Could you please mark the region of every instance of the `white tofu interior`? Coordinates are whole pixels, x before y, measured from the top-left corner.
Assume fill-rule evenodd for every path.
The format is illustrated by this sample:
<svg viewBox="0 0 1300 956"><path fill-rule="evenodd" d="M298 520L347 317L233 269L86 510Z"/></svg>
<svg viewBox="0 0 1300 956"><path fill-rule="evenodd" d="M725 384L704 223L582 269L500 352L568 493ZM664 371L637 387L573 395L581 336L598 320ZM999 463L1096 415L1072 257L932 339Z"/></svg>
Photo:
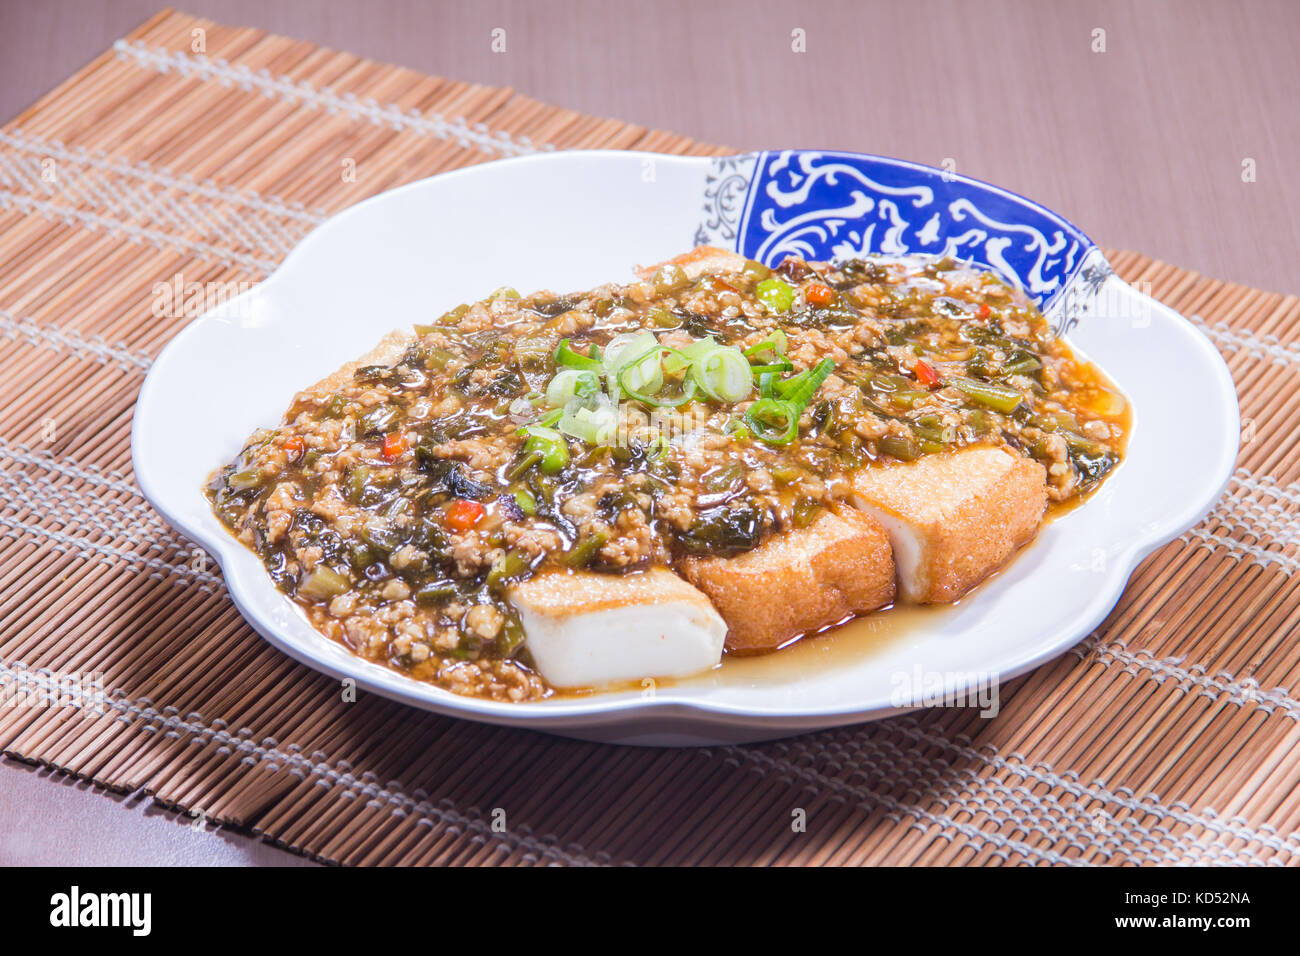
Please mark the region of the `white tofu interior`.
<svg viewBox="0 0 1300 956"><path fill-rule="evenodd" d="M898 590L900 599L912 602L921 601L928 588L925 537L914 526L899 516L874 506L859 498L854 498L854 505L874 518L888 533L894 560Z"/></svg>
<svg viewBox="0 0 1300 956"><path fill-rule="evenodd" d="M720 663L727 628L725 622L700 592L668 571L623 577L611 575L556 575L524 583L511 591L511 601L518 610L528 649L539 672L553 686L562 688L591 687L650 678L682 677L708 669Z"/></svg>

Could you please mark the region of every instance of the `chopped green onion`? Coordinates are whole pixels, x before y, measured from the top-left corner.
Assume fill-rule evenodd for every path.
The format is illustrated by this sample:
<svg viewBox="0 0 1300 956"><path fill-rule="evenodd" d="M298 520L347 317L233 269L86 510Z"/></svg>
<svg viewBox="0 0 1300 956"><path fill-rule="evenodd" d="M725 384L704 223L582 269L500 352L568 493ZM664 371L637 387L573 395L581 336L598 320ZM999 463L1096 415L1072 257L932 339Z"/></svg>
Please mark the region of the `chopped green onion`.
<svg viewBox="0 0 1300 956"><path fill-rule="evenodd" d="M659 431L655 431L652 438L644 444L644 451L648 460L655 461L668 452L671 448L671 444L668 438Z"/></svg>
<svg viewBox="0 0 1300 956"><path fill-rule="evenodd" d="M530 451L506 474L508 478L513 481L519 479L529 471L532 467L540 462L544 456L541 451Z"/></svg>
<svg viewBox="0 0 1300 956"><path fill-rule="evenodd" d="M563 415L563 409L557 409L550 412L533 422L528 423L515 430L518 435L526 435L530 428L538 426L546 428L550 428L560 421Z"/></svg>
<svg viewBox="0 0 1300 956"><path fill-rule="evenodd" d="M734 418L729 420L723 430L735 440L744 440L751 436L749 427L740 420Z"/></svg>
<svg viewBox="0 0 1300 956"><path fill-rule="evenodd" d="M533 425L526 428L528 436L524 446L525 455L540 454L540 469L547 474L556 474L568 465L569 457L567 443L561 433L548 427Z"/></svg>
<svg viewBox="0 0 1300 956"><path fill-rule="evenodd" d="M608 537L607 531L599 531L587 537L578 543L566 553L564 560L571 567L580 568L589 564L596 554L605 543Z"/></svg>
<svg viewBox="0 0 1300 956"><path fill-rule="evenodd" d="M346 474L344 485L344 497L350 503L356 505L361 504L366 492L370 475L370 469L364 465L354 465Z"/></svg>
<svg viewBox="0 0 1300 956"><path fill-rule="evenodd" d="M327 566L318 565L303 578L297 589L297 594L315 601L325 601L346 592L350 586L348 579Z"/></svg>
<svg viewBox="0 0 1300 956"><path fill-rule="evenodd" d="M530 569L530 559L526 553L517 549L511 549L495 562L490 569L486 577L485 582L490 589L497 589L520 578Z"/></svg>
<svg viewBox="0 0 1300 956"><path fill-rule="evenodd" d="M788 348L788 339L785 333L779 328L773 331L767 338L744 350L745 357L752 357L770 349L779 356L784 356Z"/></svg>
<svg viewBox="0 0 1300 956"><path fill-rule="evenodd" d="M444 580L434 580L420 585L415 591L413 596L418 604L430 604L448 599L456 594L456 586L452 581Z"/></svg>
<svg viewBox="0 0 1300 956"><path fill-rule="evenodd" d="M513 496L516 503L522 512L528 516L535 516L537 512L537 504L536 499L528 489L524 488L520 488L515 491Z"/></svg>
<svg viewBox="0 0 1300 956"><path fill-rule="evenodd" d="M777 396L789 400L802 410L810 402L812 397L834 370L835 364L831 358L822 360L818 365L788 379L776 383L774 389Z"/></svg>
<svg viewBox="0 0 1300 956"><path fill-rule="evenodd" d="M261 485L264 480L263 472L257 468L250 468L231 474L227 479L227 485L232 489L238 491L250 490Z"/></svg>
<svg viewBox="0 0 1300 956"><path fill-rule="evenodd" d="M567 403L557 427L560 431L593 445L604 445L612 443L617 433L619 418L617 408L602 392L587 400L575 399Z"/></svg>
<svg viewBox="0 0 1300 956"><path fill-rule="evenodd" d="M967 378L958 377L950 379L949 384L957 388L973 400L1005 414L1014 411L1024 398L1018 390L1005 386L982 382Z"/></svg>
<svg viewBox="0 0 1300 956"><path fill-rule="evenodd" d="M798 528L804 528L810 525L820 514L822 506L818 501L806 498L799 498L795 504L792 515L794 526Z"/></svg>
<svg viewBox="0 0 1300 956"><path fill-rule="evenodd" d="M742 275L751 281L756 283L768 278L771 274L771 269L762 263L754 260L748 260L742 271Z"/></svg>
<svg viewBox="0 0 1300 956"><path fill-rule="evenodd" d="M745 420L754 435L769 444L790 444L798 434L800 411L792 402L773 398L761 398L752 404L745 414Z"/></svg>
<svg viewBox="0 0 1300 956"><path fill-rule="evenodd" d="M555 353L555 360L557 364L566 367L600 372L603 367L601 360L594 355L590 356L585 356L573 350L570 338L563 338L557 347Z"/></svg>
<svg viewBox="0 0 1300 956"><path fill-rule="evenodd" d="M666 295L684 288L690 281L684 270L678 265L674 263L667 263L659 268L653 276L651 281L659 295Z"/></svg>
<svg viewBox="0 0 1300 956"><path fill-rule="evenodd" d="M564 368L556 374L546 387L546 399L549 404L557 408L562 408L573 398L588 398L600 390L600 380L595 371L570 368Z"/></svg>
<svg viewBox="0 0 1300 956"><path fill-rule="evenodd" d="M755 288L755 295L761 301L772 311L781 313L788 312L794 302L795 291L789 284L778 278L768 278L759 282Z"/></svg>
<svg viewBox="0 0 1300 956"><path fill-rule="evenodd" d="M681 325L681 319L665 308L661 307L657 307L649 312L648 317L651 324L664 329L675 328Z"/></svg>
<svg viewBox="0 0 1300 956"><path fill-rule="evenodd" d="M691 378L704 394L717 401L731 403L742 401L751 394L753 387L753 375L748 361L743 353L735 347L716 345L693 356L691 367Z"/></svg>
<svg viewBox="0 0 1300 956"><path fill-rule="evenodd" d="M661 373L656 391L643 391L629 381L630 373L636 372L643 360L639 359L624 367L617 375L617 387L630 398L654 407L676 407L695 399L696 384L689 378L683 381L679 394L664 397L658 389L662 387L663 382ZM680 351L664 346L656 346L652 353L664 353L670 358L681 355Z"/></svg>
<svg viewBox="0 0 1300 956"><path fill-rule="evenodd" d="M917 402L929 397L930 393L926 390L922 389L899 389L887 395L889 400L903 407L910 408Z"/></svg>
<svg viewBox="0 0 1300 956"><path fill-rule="evenodd" d="M426 368L433 370L440 370L445 368L447 364L455 359L455 354L446 349L438 347L434 347L427 350L424 354L424 360Z"/></svg>
<svg viewBox="0 0 1300 956"><path fill-rule="evenodd" d="M888 435L881 438L878 443L878 447L881 453L903 461L911 461L917 459L921 453L921 449L914 440L909 437L903 437L892 435Z"/></svg>
<svg viewBox="0 0 1300 956"><path fill-rule="evenodd" d="M1029 374L1042 368L1042 362L1036 357L1028 353L1024 353L1014 361L1007 364L1001 370L1001 376L1008 376L1020 374Z"/></svg>
<svg viewBox="0 0 1300 956"><path fill-rule="evenodd" d="M639 392L653 393L662 386L663 374L657 351L659 343L652 332L644 331L637 333L622 333L614 337L606 347L603 364L611 397L618 400L620 374L628 365L634 370L627 378L628 383Z"/></svg>

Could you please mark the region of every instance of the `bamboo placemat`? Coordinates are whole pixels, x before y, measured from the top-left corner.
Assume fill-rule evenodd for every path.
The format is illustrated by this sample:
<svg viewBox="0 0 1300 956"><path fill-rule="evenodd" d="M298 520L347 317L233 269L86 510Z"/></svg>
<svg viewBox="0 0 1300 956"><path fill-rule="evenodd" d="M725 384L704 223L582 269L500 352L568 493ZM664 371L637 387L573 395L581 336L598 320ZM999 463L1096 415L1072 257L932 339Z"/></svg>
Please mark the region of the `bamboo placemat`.
<svg viewBox="0 0 1300 956"><path fill-rule="evenodd" d="M1074 651L1003 688L1001 715L985 721L972 709L946 709L764 745L696 750L619 749L445 719L369 697L343 704L336 683L296 664L263 642L233 609L213 564L148 508L131 478L129 432L133 403L151 359L192 314L153 314L157 283L241 283L260 279L322 218L372 193L437 172L541 148L604 147L715 155L727 150L539 103L509 91L430 77L286 39L164 11L62 85L0 132L0 449L0 673L9 701L100 674L105 697L64 692L64 706L0 706L0 749L122 790L144 790L200 818L241 826L317 858L345 863L932 864L963 863L1294 863L1300 860L1300 661L1297 533L1300 509L1300 301L1209 279L1133 253L1111 253L1116 270L1199 323L1224 352L1238 384L1245 426L1239 467L1228 493L1202 525L1142 563L1110 619Z"/></svg>

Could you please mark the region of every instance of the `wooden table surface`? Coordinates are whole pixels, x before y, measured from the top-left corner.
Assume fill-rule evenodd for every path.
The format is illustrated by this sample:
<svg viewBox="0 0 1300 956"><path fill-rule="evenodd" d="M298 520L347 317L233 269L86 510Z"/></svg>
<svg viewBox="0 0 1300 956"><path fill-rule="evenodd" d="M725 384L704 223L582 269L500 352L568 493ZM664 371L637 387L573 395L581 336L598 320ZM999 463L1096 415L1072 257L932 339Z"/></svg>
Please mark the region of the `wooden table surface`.
<svg viewBox="0 0 1300 956"><path fill-rule="evenodd" d="M1023 193L1068 216L1102 245L1140 251L1213 276L1276 291L1300 294L1300 175L1300 3L1295 0L1083 0L911 0L891 3L808 0L613 3L597 0L433 2L414 0L278 0L190 0L183 9L223 23L254 26L430 73L515 88L535 98L747 150L788 146L855 149L942 165ZM236 836L224 840L124 808L94 791L71 787L6 762L0 774L0 862L165 862L270 863L291 857ZM12 117L158 9L158 0L105 0L98 2L0 0L0 120Z"/></svg>

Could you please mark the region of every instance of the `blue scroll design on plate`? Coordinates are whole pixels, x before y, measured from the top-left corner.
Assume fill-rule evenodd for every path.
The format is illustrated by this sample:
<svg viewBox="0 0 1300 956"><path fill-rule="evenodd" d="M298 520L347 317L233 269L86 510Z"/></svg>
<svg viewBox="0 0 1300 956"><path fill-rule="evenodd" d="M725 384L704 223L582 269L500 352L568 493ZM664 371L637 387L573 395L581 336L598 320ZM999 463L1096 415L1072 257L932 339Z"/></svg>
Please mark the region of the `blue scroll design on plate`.
<svg viewBox="0 0 1300 956"><path fill-rule="evenodd" d="M896 160L860 154L810 151L781 151L718 159L706 187L706 218L695 239L726 246L771 265L791 255L815 261L867 254L951 256L995 271L1024 290L1045 313L1057 302L1096 247L1069 221L1013 193L945 171ZM748 179L741 208L738 182Z"/></svg>

